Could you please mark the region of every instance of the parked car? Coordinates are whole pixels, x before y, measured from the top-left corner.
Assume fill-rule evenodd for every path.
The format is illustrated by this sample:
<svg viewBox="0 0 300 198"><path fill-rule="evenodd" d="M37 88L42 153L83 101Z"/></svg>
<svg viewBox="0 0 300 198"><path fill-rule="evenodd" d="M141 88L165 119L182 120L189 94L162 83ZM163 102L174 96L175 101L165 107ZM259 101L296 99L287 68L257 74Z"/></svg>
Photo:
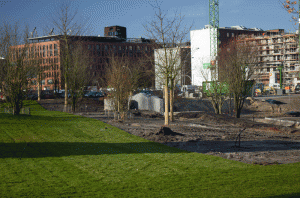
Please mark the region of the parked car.
<svg viewBox="0 0 300 198"><path fill-rule="evenodd" d="M54 93L54 91L52 90L42 90L41 93L41 98L44 99L54 99L55 98Z"/></svg>
<svg viewBox="0 0 300 198"><path fill-rule="evenodd" d="M37 100L38 99L38 95L37 91L33 90L31 90L31 92L30 90L26 96L26 99L31 100Z"/></svg>
<svg viewBox="0 0 300 198"><path fill-rule="evenodd" d="M60 98L65 98L65 91L62 91L59 95ZM68 92L68 98L72 97L71 96L70 92L69 94Z"/></svg>
<svg viewBox="0 0 300 198"><path fill-rule="evenodd" d="M85 97L94 98L104 97L104 94L101 92L90 92L87 94L85 94Z"/></svg>

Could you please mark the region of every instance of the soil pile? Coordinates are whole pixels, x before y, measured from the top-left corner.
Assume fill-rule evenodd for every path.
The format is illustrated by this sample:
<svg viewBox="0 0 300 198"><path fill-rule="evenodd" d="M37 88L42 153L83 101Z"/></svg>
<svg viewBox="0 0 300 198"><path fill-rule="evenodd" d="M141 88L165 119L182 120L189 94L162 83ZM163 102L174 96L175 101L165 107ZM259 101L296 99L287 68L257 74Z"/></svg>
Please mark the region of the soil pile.
<svg viewBox="0 0 300 198"><path fill-rule="evenodd" d="M145 133L144 132L143 137L147 137L147 139L158 142L162 143L169 142L179 141L179 136L184 136L184 134L178 133L171 130L170 128L166 127L161 127L161 128L158 132L154 133L155 132Z"/></svg>

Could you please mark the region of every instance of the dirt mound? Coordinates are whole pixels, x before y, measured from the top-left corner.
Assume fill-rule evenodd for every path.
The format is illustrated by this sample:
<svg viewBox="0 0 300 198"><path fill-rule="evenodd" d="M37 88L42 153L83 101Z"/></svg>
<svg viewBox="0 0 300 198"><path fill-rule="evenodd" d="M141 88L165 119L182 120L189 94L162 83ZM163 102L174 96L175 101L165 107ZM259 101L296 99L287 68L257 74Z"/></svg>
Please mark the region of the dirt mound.
<svg viewBox="0 0 300 198"><path fill-rule="evenodd" d="M160 135L167 136L165 135L170 136L168 135L174 136L178 135L180 136L184 136L183 134L174 132L169 128L167 127L160 127L162 128L158 131L160 132L155 133L155 135Z"/></svg>
<svg viewBox="0 0 300 198"><path fill-rule="evenodd" d="M158 133L157 131L156 133L152 132L148 133L149 134L144 133L143 137L144 137L149 140L153 140L152 141L164 143L165 142L170 142L179 141L181 138L178 136L183 136L185 135L180 133L174 132L169 128L167 127L161 127L161 128Z"/></svg>

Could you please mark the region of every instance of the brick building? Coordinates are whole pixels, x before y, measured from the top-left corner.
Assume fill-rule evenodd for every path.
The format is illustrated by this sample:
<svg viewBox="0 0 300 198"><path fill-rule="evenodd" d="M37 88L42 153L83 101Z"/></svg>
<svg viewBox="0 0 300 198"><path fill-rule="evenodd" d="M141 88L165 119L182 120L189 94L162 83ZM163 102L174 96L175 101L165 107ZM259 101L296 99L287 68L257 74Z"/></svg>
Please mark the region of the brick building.
<svg viewBox="0 0 300 198"><path fill-rule="evenodd" d="M71 46L73 41L80 40L89 52L92 59L89 71L93 79L92 85L96 85L99 87L105 86L105 83L99 81L99 78L105 78L105 71L108 64L111 53L114 53L121 56L122 55L129 57L133 61L144 56L153 57L154 51L150 40L142 38L127 39L126 34L126 28L119 26L114 26L110 27L105 27L105 37L95 36L67 36L70 40ZM41 59L40 65L43 70L44 79L42 82L42 90L53 90L56 84L59 89L64 89L64 82L62 74L61 61L61 51L63 43L64 43L62 35L49 35L40 37L30 38L31 43L29 47L29 53L33 53L38 54ZM147 70L153 70L153 76L151 76L151 86L154 86L154 65L147 65ZM20 45L12 47L17 50L25 46ZM34 84L31 89L37 89Z"/></svg>

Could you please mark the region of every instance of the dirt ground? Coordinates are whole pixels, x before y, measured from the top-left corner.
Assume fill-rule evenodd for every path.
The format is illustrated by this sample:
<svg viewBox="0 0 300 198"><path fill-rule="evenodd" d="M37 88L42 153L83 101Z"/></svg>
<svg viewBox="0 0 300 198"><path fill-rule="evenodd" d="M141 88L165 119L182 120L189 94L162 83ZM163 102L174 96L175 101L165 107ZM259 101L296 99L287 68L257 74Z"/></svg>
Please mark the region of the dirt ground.
<svg viewBox="0 0 300 198"><path fill-rule="evenodd" d="M79 102L78 110L74 114L97 119L119 128L131 134L139 136L146 139L181 149L205 154L217 156L246 163L265 165L291 163L300 162L300 130L295 126L291 126L287 127L257 122L255 120L264 117L283 117L287 111L293 110L294 106L290 104L285 104L280 106L281 112L278 111L278 106L273 107L267 103L260 100L247 100L242 116L239 120L227 114L219 115L215 115L212 111L209 101L205 100L200 100L196 101L190 100L178 100L175 104L175 110L182 112L177 114L174 122L170 122L169 127L163 128L164 122L163 116L155 112L143 111L132 111L125 120L115 120L112 112L107 112L103 111L103 101L97 101L90 99L85 99ZM44 107L49 110L64 111L63 99L49 99L38 102ZM228 112L229 104L224 104L224 112ZM184 112L186 111L197 111L195 112Z"/></svg>

